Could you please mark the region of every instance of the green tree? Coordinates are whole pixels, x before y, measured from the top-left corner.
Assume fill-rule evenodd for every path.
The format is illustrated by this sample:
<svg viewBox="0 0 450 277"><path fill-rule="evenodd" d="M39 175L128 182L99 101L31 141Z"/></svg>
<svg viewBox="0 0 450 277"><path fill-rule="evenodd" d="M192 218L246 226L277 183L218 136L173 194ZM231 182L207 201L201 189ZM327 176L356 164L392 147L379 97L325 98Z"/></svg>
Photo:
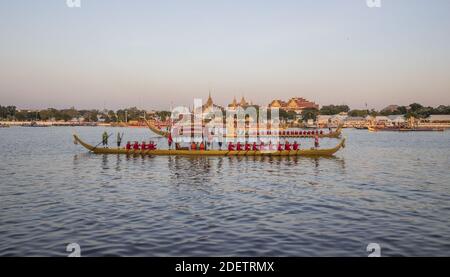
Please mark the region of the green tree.
<svg viewBox="0 0 450 277"><path fill-rule="evenodd" d="M327 106L322 106L322 108L320 110L320 114L325 115L334 115L338 114L342 112L349 112L350 110L349 106L347 105L325 105Z"/></svg>
<svg viewBox="0 0 450 277"><path fill-rule="evenodd" d="M64 115L65 113L65 118L69 118L68 119L67 121L72 119L74 118L78 118L79 116L79 112L73 107L72 107L69 109L63 110Z"/></svg>
<svg viewBox="0 0 450 277"><path fill-rule="evenodd" d="M0 106L0 119L5 119L10 120L14 119L15 115L16 115L17 111L15 106Z"/></svg>
<svg viewBox="0 0 450 277"><path fill-rule="evenodd" d="M422 105L417 103L414 103L409 105L410 109L412 112L416 112L420 109L424 107Z"/></svg>
<svg viewBox="0 0 450 277"><path fill-rule="evenodd" d="M420 118L426 118L430 116L432 113L433 115L433 110L435 110L431 107L421 107L423 108L419 108L416 112Z"/></svg>
<svg viewBox="0 0 450 277"><path fill-rule="evenodd" d="M450 114L450 106L441 105L439 106L433 110L433 114Z"/></svg>
<svg viewBox="0 0 450 277"><path fill-rule="evenodd" d="M380 115L378 114L380 113L375 110L373 108L371 111L370 109L369 115L373 117Z"/></svg>
<svg viewBox="0 0 450 277"><path fill-rule="evenodd" d="M412 117L415 118L419 118L419 115L417 113L410 110L411 111L409 111L405 114L405 118L408 119Z"/></svg>
<svg viewBox="0 0 450 277"><path fill-rule="evenodd" d="M305 121L312 119L312 120L316 121L317 117L319 113L320 112L316 109L306 109L302 111L302 120Z"/></svg>
<svg viewBox="0 0 450 277"><path fill-rule="evenodd" d="M365 117L369 114L369 110L355 110L357 109L349 111L348 115L354 117Z"/></svg>
<svg viewBox="0 0 450 277"><path fill-rule="evenodd" d="M137 107L131 107L126 109L128 120L128 121L133 120L140 120L140 118L144 115L144 111L139 110Z"/></svg>
<svg viewBox="0 0 450 277"><path fill-rule="evenodd" d="M397 108L398 114L406 114L408 109L406 109L408 108L404 106L400 106Z"/></svg>
<svg viewBox="0 0 450 277"><path fill-rule="evenodd" d="M109 121L110 122L118 122L118 119L115 112L113 110L109 110L107 114Z"/></svg>
<svg viewBox="0 0 450 277"><path fill-rule="evenodd" d="M279 109L279 116L280 120L294 120L296 118L297 114L295 111L288 111L284 109Z"/></svg>
<svg viewBox="0 0 450 277"><path fill-rule="evenodd" d="M45 121L50 119L52 116L52 114L50 110L48 109L44 110L39 111L39 113L40 119Z"/></svg>
<svg viewBox="0 0 450 277"><path fill-rule="evenodd" d="M157 117L158 116L162 121L164 121L169 117L171 116L171 112L169 111L159 111L155 113Z"/></svg>

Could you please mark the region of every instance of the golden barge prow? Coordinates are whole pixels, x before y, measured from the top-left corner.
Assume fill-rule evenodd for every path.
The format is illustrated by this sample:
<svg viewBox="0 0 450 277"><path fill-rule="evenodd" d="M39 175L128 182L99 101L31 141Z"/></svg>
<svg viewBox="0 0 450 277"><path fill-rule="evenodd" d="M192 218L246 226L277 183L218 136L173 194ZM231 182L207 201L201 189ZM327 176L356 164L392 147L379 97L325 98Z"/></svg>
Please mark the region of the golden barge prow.
<svg viewBox="0 0 450 277"><path fill-rule="evenodd" d="M78 136L74 134L75 142L80 144L90 151L96 154L117 154L134 155L179 156L309 156L313 157L322 156L333 156L336 152L345 147L345 137L340 141L338 145L333 148L323 149L317 149L313 148L309 149L275 151L239 151L217 150L165 150L161 149L155 150L134 150L132 149L128 150L124 148L111 148L95 147L82 141Z"/></svg>

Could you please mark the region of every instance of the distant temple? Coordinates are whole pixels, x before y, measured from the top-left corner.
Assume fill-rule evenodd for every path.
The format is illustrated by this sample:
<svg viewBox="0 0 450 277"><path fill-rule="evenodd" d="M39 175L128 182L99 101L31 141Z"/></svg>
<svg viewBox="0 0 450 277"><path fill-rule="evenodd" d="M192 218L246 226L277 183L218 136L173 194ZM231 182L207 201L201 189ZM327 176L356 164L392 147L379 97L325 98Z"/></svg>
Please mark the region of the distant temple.
<svg viewBox="0 0 450 277"><path fill-rule="evenodd" d="M223 111L224 109L223 107L215 104L214 103L211 96L211 94L210 92L207 101L203 106L202 104L202 113L205 114L212 112L216 111L214 110L219 110Z"/></svg>
<svg viewBox="0 0 450 277"><path fill-rule="evenodd" d="M252 105L247 102L243 96L240 101L239 104L234 96L233 102L230 104L228 106L229 109L234 110L238 109L239 107L244 109Z"/></svg>
<svg viewBox="0 0 450 277"><path fill-rule="evenodd" d="M304 98L298 97L294 97L287 101L278 100L278 99L274 100L269 104L269 108L278 108L299 113L306 109L319 109L319 105L313 102L309 101ZM206 102L201 108L201 113L205 114L219 110L225 111L225 108L219 105L215 104L211 96L210 92L208 98ZM237 100L235 96L233 100L228 106L228 110L236 110L239 108L245 109L249 107L254 106L253 103L249 102L243 96L239 102Z"/></svg>
<svg viewBox="0 0 450 277"><path fill-rule="evenodd" d="M290 100L286 102L278 99L274 100L269 104L269 108L278 108L290 111L294 111L300 114L303 110L308 109L319 109L319 105L313 102L309 101L304 98L299 97L295 97L290 99Z"/></svg>
<svg viewBox="0 0 450 277"><path fill-rule="evenodd" d="M211 96L210 92L208 98L204 105L202 105L202 112L205 113L211 112L211 111L219 109L223 111L225 111L224 107L223 107L219 105L215 104ZM249 107L254 105L250 102L250 104L243 96L240 101L239 103L236 99L235 97L232 102L232 103L228 105L228 109L231 110L235 110L239 108L241 108L245 109Z"/></svg>

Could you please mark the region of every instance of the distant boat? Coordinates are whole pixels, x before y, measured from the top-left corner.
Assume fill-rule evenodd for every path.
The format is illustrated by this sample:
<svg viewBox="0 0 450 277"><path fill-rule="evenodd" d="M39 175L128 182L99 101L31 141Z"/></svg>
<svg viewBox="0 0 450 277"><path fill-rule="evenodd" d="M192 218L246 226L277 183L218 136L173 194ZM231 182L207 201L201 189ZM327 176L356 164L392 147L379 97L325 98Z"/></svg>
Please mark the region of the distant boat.
<svg viewBox="0 0 450 277"><path fill-rule="evenodd" d="M339 126L336 130L328 133L323 132L323 130L307 131L303 130L287 131L259 130L258 129L254 130L251 134L243 135L249 137L275 137L277 136L287 138L312 138L316 136L320 138L340 138L342 131L342 126ZM144 119L144 121L149 129L153 132L159 135L167 138L170 132L159 129L153 122L148 120ZM193 130L196 128L192 127L190 134L198 133L200 136L202 133L202 128L199 130ZM236 137L236 135L228 134L230 135L224 135L224 137L230 137L228 138Z"/></svg>
<svg viewBox="0 0 450 277"><path fill-rule="evenodd" d="M437 131L441 132L444 131L444 128L440 128L424 127L418 127L414 128L404 128L399 131L420 131L418 132L425 131Z"/></svg>
<svg viewBox="0 0 450 277"><path fill-rule="evenodd" d="M444 129L443 128L439 128L421 127L416 127L412 128L404 127L392 127L374 126L370 126L369 125L368 130L372 132L383 131L411 132L417 131L421 132L426 131L444 131Z"/></svg>

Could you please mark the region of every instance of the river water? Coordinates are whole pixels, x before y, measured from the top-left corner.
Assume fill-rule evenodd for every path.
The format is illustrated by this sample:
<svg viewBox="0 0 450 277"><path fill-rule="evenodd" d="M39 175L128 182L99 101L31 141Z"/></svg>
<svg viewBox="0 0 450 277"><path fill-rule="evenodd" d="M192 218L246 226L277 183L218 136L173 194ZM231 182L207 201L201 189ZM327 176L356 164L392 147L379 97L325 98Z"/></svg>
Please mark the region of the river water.
<svg viewBox="0 0 450 277"><path fill-rule="evenodd" d="M145 129L129 129L90 127L64 127L34 128L15 127L0 129L0 256L67 256L66 247L70 242L80 244L81 256L367 256L366 246L370 243L379 243L382 256L450 256L450 132L397 133L391 132L369 133L363 130L344 130L348 145L333 158L175 157L106 156L90 154L79 145L74 145L71 135L75 132L92 145L98 143L102 132L125 132L124 140L150 139L151 133ZM322 147L334 146L339 140L323 139ZM313 141L302 139L303 145L307 146ZM164 141L155 137L161 147Z"/></svg>

